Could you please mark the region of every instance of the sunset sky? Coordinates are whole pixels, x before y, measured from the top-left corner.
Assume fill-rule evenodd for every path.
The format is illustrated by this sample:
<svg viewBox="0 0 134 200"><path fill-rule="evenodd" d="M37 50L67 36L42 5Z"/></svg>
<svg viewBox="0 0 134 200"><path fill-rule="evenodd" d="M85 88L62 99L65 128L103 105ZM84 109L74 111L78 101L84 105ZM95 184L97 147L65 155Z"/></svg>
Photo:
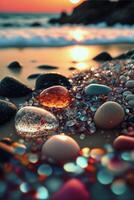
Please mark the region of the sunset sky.
<svg viewBox="0 0 134 200"><path fill-rule="evenodd" d="M0 0L0 12L59 12L63 10L70 11L71 11L74 6L78 5L77 1L82 2L82 0ZM77 4L72 4L75 3Z"/></svg>

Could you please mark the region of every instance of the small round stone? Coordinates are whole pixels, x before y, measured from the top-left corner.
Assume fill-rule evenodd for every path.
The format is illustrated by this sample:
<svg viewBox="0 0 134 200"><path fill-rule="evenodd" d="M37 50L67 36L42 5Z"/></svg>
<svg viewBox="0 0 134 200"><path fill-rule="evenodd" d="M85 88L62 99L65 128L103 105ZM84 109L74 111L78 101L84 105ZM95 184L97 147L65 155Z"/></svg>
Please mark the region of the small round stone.
<svg viewBox="0 0 134 200"><path fill-rule="evenodd" d="M58 108L62 108L66 107L70 104L71 100L71 99L68 89L64 88L66 87L60 86L54 86L49 88L48 88L42 91L38 97L37 98L40 104L47 107Z"/></svg>
<svg viewBox="0 0 134 200"><path fill-rule="evenodd" d="M52 132L56 130L58 128L59 124L55 116L51 113L41 108L31 106L27 106L22 108L17 112L15 119L15 127L18 134L23 137L29 138L40 137L44 135L48 135Z"/></svg>
<svg viewBox="0 0 134 200"><path fill-rule="evenodd" d="M129 106L133 108L134 106L134 98L133 100L129 100L128 103Z"/></svg>
<svg viewBox="0 0 134 200"><path fill-rule="evenodd" d="M126 91L124 92L123 93L124 98L125 97L132 94L132 92L130 91Z"/></svg>
<svg viewBox="0 0 134 200"><path fill-rule="evenodd" d="M65 162L76 158L79 154L80 149L78 144L77 144L75 140L68 136L64 135L57 135L50 137L43 146L42 149L42 155L44 155L49 158L51 158L56 161L61 162Z"/></svg>
<svg viewBox="0 0 134 200"><path fill-rule="evenodd" d="M98 127L106 129L110 129L114 128L120 124L123 120L125 115L124 111L120 104L117 103L112 101L107 101L109 102L106 102L98 108L98 109L95 114L94 119L95 122Z"/></svg>
<svg viewBox="0 0 134 200"><path fill-rule="evenodd" d="M8 65L8 68L12 70L15 69L21 69L22 67L18 61L15 61L11 63Z"/></svg>
<svg viewBox="0 0 134 200"><path fill-rule="evenodd" d="M99 84L92 84L88 85L85 89L85 94L88 95L92 95L90 96L95 95L107 95L110 91L111 93L111 88L105 85Z"/></svg>
<svg viewBox="0 0 134 200"><path fill-rule="evenodd" d="M131 95L127 95L126 98L127 101L134 100L134 95L132 93Z"/></svg>
<svg viewBox="0 0 134 200"><path fill-rule="evenodd" d="M128 80L126 83L126 87L129 88L134 88L134 80Z"/></svg>
<svg viewBox="0 0 134 200"><path fill-rule="evenodd" d="M113 145L116 150L121 151L127 151L134 150L134 138L133 137L125 136L121 135L123 136L118 136L114 141Z"/></svg>

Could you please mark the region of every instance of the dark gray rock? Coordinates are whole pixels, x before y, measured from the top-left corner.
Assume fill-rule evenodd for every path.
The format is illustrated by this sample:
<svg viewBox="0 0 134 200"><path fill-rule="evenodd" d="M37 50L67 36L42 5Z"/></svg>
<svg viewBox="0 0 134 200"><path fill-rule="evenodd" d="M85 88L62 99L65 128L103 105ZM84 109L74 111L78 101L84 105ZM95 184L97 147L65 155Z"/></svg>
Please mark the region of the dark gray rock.
<svg viewBox="0 0 134 200"><path fill-rule="evenodd" d="M76 70L76 68L74 67L69 67L70 72L71 71Z"/></svg>
<svg viewBox="0 0 134 200"><path fill-rule="evenodd" d="M52 73L48 74L43 74L38 77L36 81L35 89L45 89L49 87L57 85L61 85L69 89L72 87L70 82L69 82L68 78L62 75L55 73Z"/></svg>
<svg viewBox="0 0 134 200"><path fill-rule="evenodd" d="M13 103L3 100L0 100L0 124L3 124L9 121L15 114L17 110L16 104L15 106Z"/></svg>
<svg viewBox="0 0 134 200"><path fill-rule="evenodd" d="M34 22L30 25L33 27L41 27L41 23L39 22Z"/></svg>
<svg viewBox="0 0 134 200"><path fill-rule="evenodd" d="M108 61L112 60L112 58L110 54L106 52L103 52L97 55L97 56L93 58L93 60L98 61Z"/></svg>
<svg viewBox="0 0 134 200"><path fill-rule="evenodd" d="M126 59L132 59L132 58L134 54L134 50L132 50L134 49L130 50L122 54L121 54L114 58L115 59L123 60Z"/></svg>
<svg viewBox="0 0 134 200"><path fill-rule="evenodd" d="M8 77L8 76L4 78L0 81L0 96L9 97L9 98L11 97L13 98L18 97L22 97L27 95L31 93L32 91L33 90L29 88L25 85L16 79L12 77Z"/></svg>
<svg viewBox="0 0 134 200"><path fill-rule="evenodd" d="M18 61L15 61L11 63L7 66L10 70L11 71L15 73L19 73L21 71L22 67Z"/></svg>
<svg viewBox="0 0 134 200"><path fill-rule="evenodd" d="M36 68L38 68L44 70L51 70L58 69L58 67L56 66L45 65L41 65Z"/></svg>

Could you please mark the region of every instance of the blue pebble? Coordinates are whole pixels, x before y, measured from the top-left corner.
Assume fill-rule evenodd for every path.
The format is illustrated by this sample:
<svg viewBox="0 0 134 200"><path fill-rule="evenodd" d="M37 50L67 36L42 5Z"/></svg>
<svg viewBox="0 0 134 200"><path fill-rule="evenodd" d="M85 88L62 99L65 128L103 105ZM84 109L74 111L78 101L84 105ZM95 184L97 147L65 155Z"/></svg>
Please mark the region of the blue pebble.
<svg viewBox="0 0 134 200"><path fill-rule="evenodd" d="M93 95L108 95L109 93L109 91L110 93L112 89L109 87L105 85L99 84L92 84L88 85L85 89L85 94L88 95L92 96Z"/></svg>

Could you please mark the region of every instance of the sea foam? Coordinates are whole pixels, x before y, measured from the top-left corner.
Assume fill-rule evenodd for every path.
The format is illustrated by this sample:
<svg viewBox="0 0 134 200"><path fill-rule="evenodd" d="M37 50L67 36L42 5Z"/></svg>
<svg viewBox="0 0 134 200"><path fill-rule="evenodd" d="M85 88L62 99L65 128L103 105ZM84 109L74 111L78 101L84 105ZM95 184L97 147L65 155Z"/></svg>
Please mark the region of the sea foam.
<svg viewBox="0 0 134 200"><path fill-rule="evenodd" d="M71 25L59 26L35 28L8 28L0 29L0 47L54 47L58 46L79 45L89 45L102 44L123 43L134 43L134 26L122 26L119 24L111 28L107 27L106 27L105 23L101 23L103 24L96 25L84 26L77 25L69 26Z"/></svg>

